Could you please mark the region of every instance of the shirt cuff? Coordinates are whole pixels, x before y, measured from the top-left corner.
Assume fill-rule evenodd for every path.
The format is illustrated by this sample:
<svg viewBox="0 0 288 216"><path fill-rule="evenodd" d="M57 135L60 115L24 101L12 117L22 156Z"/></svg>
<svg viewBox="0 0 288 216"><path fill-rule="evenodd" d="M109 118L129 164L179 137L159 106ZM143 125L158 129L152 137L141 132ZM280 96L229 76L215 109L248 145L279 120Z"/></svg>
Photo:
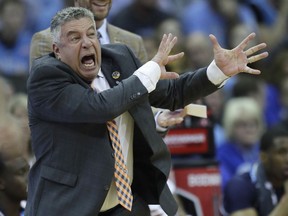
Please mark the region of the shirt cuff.
<svg viewBox="0 0 288 216"><path fill-rule="evenodd" d="M224 74L218 67L215 62L215 60L213 60L210 64L207 69L207 75L209 80L215 85L219 85L219 89L221 87L225 84L229 77Z"/></svg>
<svg viewBox="0 0 288 216"><path fill-rule="evenodd" d="M149 61L143 65L134 72L134 76L135 74L140 80L145 87L149 93L153 91L156 87L156 85L159 79L160 79L161 71L160 67L156 62L152 61Z"/></svg>

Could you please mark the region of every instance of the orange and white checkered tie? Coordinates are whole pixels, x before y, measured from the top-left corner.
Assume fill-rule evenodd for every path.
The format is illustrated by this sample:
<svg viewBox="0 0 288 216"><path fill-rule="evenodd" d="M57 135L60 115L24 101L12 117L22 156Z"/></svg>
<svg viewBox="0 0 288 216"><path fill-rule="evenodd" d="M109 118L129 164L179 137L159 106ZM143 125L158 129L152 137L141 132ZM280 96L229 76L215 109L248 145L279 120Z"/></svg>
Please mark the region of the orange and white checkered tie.
<svg viewBox="0 0 288 216"><path fill-rule="evenodd" d="M113 120L107 122L107 126L112 144L114 150L115 158L115 169L114 174L117 192L119 203L125 208L130 211L132 210L133 197L131 189L129 182L128 170L124 160L124 157L122 153L120 141L118 133L118 129L115 121Z"/></svg>

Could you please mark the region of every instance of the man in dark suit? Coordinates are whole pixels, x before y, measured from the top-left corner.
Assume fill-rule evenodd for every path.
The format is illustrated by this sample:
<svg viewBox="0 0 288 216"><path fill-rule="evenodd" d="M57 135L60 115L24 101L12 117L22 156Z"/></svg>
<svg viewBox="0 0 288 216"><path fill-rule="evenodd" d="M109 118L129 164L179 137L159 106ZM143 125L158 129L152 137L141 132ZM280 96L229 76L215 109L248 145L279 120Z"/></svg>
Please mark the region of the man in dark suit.
<svg viewBox="0 0 288 216"><path fill-rule="evenodd" d="M157 53L153 59L142 66L129 48L124 45L108 45L100 47L93 15L89 10L82 8L66 8L56 14L51 23L51 29L53 41L53 53L45 56L34 61L27 85L29 99L28 106L33 150L37 159L29 174L28 197L25 216L79 215L84 216L101 215L112 215L123 216L128 215L143 216L150 215L148 204L159 204L168 215L175 215L177 206L169 189L166 184L171 165L170 154L164 142L157 132L151 106L173 110L182 108L196 99L217 90L228 77L244 72L257 74L261 72L247 66L248 63L254 62L266 57L268 53L253 54L267 46L262 43L244 51L248 42L254 38L255 34L248 35L239 46L232 50L222 49L213 35L210 37L214 47L215 60L209 66L192 73L183 74L178 79L178 73L167 73L164 65L182 57L184 53L168 56L177 39L170 34L163 37ZM116 153L114 147L116 131L112 137L107 127L113 119L117 124L124 161L120 167L129 180L125 187L132 190L133 198L132 209L119 201L121 196L117 192L117 175L114 176Z"/></svg>
<svg viewBox="0 0 288 216"><path fill-rule="evenodd" d="M97 31L101 34L101 38L99 38L101 44L117 43L121 43L127 45L133 52L142 64L147 62L148 60L147 54L142 37L138 35L120 28L116 26L112 25L107 21L107 17L112 6L112 0L100 0L96 1L90 0L74 0L74 6L79 7L83 7L89 9L93 13L96 24ZM52 39L51 35L50 28L37 32L33 35L30 46L30 68L33 60L49 53L52 52ZM155 116L155 120L157 123L158 132L162 135L166 134L168 127L183 122L183 113L180 113L177 115L166 110L161 110L153 109Z"/></svg>

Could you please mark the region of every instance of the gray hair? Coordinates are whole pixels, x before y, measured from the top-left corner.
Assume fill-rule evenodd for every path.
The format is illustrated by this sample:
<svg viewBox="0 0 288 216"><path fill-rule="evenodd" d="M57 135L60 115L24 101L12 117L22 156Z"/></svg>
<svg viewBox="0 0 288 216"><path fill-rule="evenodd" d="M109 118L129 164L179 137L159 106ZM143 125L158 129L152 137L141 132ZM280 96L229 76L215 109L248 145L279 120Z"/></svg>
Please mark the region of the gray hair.
<svg viewBox="0 0 288 216"><path fill-rule="evenodd" d="M73 20L78 20L85 17L90 18L93 22L96 30L96 26L93 13L87 9L80 7L67 7L57 12L55 16L52 19L50 26L51 33L52 39L54 43L59 43L60 41L61 30L61 26L66 23Z"/></svg>

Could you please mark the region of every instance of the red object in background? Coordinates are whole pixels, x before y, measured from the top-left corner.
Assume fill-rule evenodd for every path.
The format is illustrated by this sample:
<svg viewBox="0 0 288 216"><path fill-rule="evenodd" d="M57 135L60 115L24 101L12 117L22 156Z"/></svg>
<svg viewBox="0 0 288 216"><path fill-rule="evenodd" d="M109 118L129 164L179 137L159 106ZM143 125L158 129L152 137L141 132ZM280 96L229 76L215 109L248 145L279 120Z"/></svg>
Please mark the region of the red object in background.
<svg viewBox="0 0 288 216"><path fill-rule="evenodd" d="M182 201L184 207L188 214L199 216L220 216L221 196L221 179L219 170L218 166L215 161L211 163L207 161L200 165L198 164L194 165L190 161L190 165L186 163L181 165L181 163L174 167L174 172L177 190L176 191Z"/></svg>
<svg viewBox="0 0 288 216"><path fill-rule="evenodd" d="M213 156L214 154L214 145L213 134L212 128L204 127L194 127L192 128L174 128L169 130L167 134L164 138L164 141L168 147L172 155L208 155Z"/></svg>

